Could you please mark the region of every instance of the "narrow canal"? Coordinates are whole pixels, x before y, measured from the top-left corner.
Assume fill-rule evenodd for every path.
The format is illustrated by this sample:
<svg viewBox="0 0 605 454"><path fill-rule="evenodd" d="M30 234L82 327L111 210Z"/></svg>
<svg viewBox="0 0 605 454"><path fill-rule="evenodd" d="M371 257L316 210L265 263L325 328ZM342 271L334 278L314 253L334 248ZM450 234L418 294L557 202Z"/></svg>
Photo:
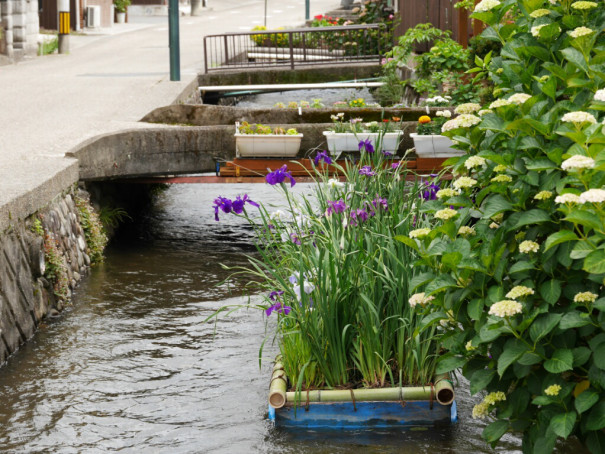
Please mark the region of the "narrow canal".
<svg viewBox="0 0 605 454"><path fill-rule="evenodd" d="M80 288L71 308L42 326L37 335L0 369L0 452L15 453L94 453L117 452L172 453L464 453L491 452L481 439L482 423L470 419L474 402L462 384L457 390L460 422L450 428L388 432L323 432L291 433L273 428L265 421L271 347L266 348L264 368L259 371L258 350L264 336L267 319L261 312L241 311L223 319L215 326L202 321L220 306L245 302L240 285L233 287L221 283L229 274L220 264L245 265L245 254L253 253L250 230L237 217L225 215L216 224L211 201L218 195L230 197L246 192L255 200L280 205L278 193L266 185L175 185L159 196L158 203L139 231L110 248L104 265L96 268ZM504 453L520 452L520 440L509 434L497 451ZM558 452L581 452L575 444L559 447ZM305 192L309 187L299 183L295 188Z"/></svg>

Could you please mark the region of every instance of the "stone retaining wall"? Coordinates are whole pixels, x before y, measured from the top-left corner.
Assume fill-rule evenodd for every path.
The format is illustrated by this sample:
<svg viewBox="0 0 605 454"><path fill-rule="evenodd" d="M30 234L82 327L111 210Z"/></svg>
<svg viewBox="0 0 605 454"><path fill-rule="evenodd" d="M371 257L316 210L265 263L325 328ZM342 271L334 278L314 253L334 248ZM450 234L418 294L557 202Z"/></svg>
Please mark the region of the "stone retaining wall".
<svg viewBox="0 0 605 454"><path fill-rule="evenodd" d="M9 227L0 236L0 363L4 362L10 354L14 352L33 335L40 322L48 315L57 315L69 300L74 289L82 276L88 272L90 262L85 235L81 225L79 212L74 200L75 195L81 198L88 198L88 193L74 189L57 197L46 207L24 220L14 220ZM45 252L53 243L59 256L63 258L64 293L61 297L57 296L53 281L48 278L48 264L45 258Z"/></svg>

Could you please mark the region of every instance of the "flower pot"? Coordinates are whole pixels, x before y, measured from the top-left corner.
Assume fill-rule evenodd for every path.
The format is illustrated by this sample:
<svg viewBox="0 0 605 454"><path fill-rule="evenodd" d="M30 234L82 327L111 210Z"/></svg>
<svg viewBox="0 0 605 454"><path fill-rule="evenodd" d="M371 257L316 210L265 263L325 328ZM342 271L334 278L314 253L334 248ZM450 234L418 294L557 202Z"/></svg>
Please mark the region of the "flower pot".
<svg viewBox="0 0 605 454"><path fill-rule="evenodd" d="M364 132L358 133L335 133L331 131L324 131L323 134L326 138L329 151L337 156L342 152L350 152L359 151L359 143L369 139L375 149L379 138L383 134L379 133ZM382 137L382 146L381 150L396 153L398 148L403 131L387 132Z"/></svg>
<svg viewBox="0 0 605 454"><path fill-rule="evenodd" d="M296 156L300 148L301 140L304 134L288 135L273 135L275 134L265 135L245 134L235 133L236 147L236 157L292 157Z"/></svg>
<svg viewBox="0 0 605 454"><path fill-rule="evenodd" d="M116 15L116 23L120 24L124 24L125 22L126 13L124 12L117 12Z"/></svg>
<svg viewBox="0 0 605 454"><path fill-rule="evenodd" d="M452 148L453 144L450 138L440 135L420 135L416 133L411 133L410 136L414 141L415 151L419 158L443 158L455 156L461 156L465 154L465 151Z"/></svg>

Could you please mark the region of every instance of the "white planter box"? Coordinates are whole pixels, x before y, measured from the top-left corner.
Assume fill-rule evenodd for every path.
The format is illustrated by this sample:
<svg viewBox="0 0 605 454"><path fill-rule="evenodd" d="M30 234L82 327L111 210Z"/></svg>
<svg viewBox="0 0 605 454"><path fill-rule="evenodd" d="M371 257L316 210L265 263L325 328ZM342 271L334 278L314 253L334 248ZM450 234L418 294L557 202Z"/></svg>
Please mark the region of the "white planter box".
<svg viewBox="0 0 605 454"><path fill-rule="evenodd" d="M359 142L369 139L375 149L380 133L372 133L368 132L356 133L335 133L331 131L324 131L323 134L326 138L329 151L334 154L338 154L344 151L359 151ZM387 132L382 138L382 146L381 150L396 153L403 131Z"/></svg>
<svg viewBox="0 0 605 454"><path fill-rule="evenodd" d="M304 134L288 135L265 135L243 134L235 133L236 145L236 157L292 157L296 156L300 148L301 140Z"/></svg>
<svg viewBox="0 0 605 454"><path fill-rule="evenodd" d="M415 151L418 157L427 158L439 158L457 156L461 156L465 154L465 151L452 148L453 144L450 138L440 135L419 135L416 133L411 133L410 136L414 141Z"/></svg>

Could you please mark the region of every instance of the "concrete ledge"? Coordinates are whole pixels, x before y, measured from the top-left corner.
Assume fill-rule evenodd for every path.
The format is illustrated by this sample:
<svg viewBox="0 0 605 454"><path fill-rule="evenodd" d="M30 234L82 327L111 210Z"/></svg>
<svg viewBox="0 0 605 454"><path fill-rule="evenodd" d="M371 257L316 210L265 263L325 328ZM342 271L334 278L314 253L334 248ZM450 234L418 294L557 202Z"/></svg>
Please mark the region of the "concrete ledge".
<svg viewBox="0 0 605 454"><path fill-rule="evenodd" d="M173 105L157 108L141 119L142 122L181 125L206 126L215 125L234 125L236 121L247 121L251 123L286 123L295 125L317 123L332 123L331 116L339 112L345 113L345 119L361 117L364 122L377 121L399 117L403 121L417 122L418 118L423 115L427 115L426 108L344 108L328 108L316 109L308 108L302 109L302 115L298 114L298 109L280 108L253 108L207 105L181 104L173 104ZM429 115L433 115L437 110L441 110L445 108L431 108Z"/></svg>
<svg viewBox="0 0 605 454"><path fill-rule="evenodd" d="M69 160L66 166L58 171L51 177L32 188L24 188L21 193L4 204L0 206L0 233L5 232L13 223L26 218L35 213L49 204L73 185L77 183L79 178L77 161L73 160Z"/></svg>

